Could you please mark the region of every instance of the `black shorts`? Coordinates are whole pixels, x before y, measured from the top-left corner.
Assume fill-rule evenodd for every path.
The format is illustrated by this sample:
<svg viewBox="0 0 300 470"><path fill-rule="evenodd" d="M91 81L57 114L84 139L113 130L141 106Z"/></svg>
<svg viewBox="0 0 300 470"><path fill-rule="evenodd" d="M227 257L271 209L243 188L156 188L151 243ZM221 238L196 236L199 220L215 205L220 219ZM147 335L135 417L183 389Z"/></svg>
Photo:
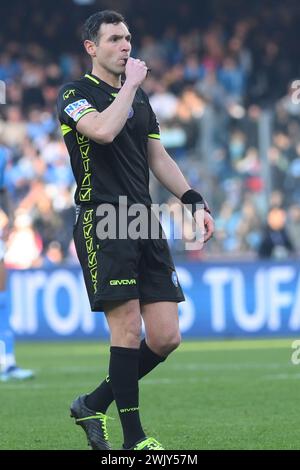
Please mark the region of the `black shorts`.
<svg viewBox="0 0 300 470"><path fill-rule="evenodd" d="M81 206L73 232L76 250L82 269L92 311L103 311L103 301L125 301L131 299L138 299L143 303L161 301L167 301L180 302L184 300L184 296L178 280L174 265L167 242L164 238L156 239L100 239L96 233L96 227L99 219L96 215L97 206Z"/></svg>

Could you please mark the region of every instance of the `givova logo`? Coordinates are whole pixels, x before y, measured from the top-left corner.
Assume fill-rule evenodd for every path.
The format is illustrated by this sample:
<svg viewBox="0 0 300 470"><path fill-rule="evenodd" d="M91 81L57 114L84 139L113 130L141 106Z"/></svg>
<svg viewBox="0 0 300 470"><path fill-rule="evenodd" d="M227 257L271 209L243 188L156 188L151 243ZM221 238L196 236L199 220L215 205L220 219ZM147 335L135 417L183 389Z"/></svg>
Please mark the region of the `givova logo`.
<svg viewBox="0 0 300 470"><path fill-rule="evenodd" d="M110 285L113 286L130 285L136 285L136 283L137 283L135 279L113 279L115 280L110 280Z"/></svg>

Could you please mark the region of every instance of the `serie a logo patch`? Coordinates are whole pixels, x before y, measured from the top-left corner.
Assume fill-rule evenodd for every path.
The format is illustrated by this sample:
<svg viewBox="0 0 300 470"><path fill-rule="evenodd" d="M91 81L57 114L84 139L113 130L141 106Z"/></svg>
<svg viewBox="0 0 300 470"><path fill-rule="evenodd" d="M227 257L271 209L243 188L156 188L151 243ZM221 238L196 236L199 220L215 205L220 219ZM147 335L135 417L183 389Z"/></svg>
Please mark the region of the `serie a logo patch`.
<svg viewBox="0 0 300 470"><path fill-rule="evenodd" d="M64 108L64 111L76 122L79 118L82 112L86 110L88 108L92 107L90 103L85 99L81 99L69 104L69 105Z"/></svg>

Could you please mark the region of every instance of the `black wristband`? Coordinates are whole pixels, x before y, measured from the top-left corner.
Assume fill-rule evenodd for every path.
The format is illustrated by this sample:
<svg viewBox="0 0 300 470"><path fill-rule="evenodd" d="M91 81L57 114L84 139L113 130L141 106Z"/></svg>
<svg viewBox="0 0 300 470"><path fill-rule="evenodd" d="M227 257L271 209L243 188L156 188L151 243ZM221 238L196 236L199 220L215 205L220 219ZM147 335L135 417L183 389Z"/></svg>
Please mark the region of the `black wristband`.
<svg viewBox="0 0 300 470"><path fill-rule="evenodd" d="M181 198L181 202L184 204L190 204L192 207L192 214L193 216L197 208L197 204L203 204L204 208L204 210L210 214L211 212L208 205L204 199L201 195L201 194L196 191L192 189L186 191Z"/></svg>

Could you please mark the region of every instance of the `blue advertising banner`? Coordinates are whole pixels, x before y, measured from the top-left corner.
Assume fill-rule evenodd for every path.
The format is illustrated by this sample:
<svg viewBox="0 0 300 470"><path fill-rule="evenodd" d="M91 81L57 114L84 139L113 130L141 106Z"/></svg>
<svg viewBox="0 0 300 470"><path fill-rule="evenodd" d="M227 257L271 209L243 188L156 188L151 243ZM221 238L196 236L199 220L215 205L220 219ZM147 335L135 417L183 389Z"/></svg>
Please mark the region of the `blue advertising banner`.
<svg viewBox="0 0 300 470"><path fill-rule="evenodd" d="M264 336L293 336L300 333L300 267L298 262L228 262L224 263L188 262L177 264L177 272L187 300L180 304L180 328L184 337L197 338L212 338ZM90 311L89 304L80 267L75 266L49 269L39 269L23 271L10 271L9 280L10 301L12 312L11 321L14 331L20 339L83 339L89 337L108 339L108 329L103 313L94 313Z"/></svg>

